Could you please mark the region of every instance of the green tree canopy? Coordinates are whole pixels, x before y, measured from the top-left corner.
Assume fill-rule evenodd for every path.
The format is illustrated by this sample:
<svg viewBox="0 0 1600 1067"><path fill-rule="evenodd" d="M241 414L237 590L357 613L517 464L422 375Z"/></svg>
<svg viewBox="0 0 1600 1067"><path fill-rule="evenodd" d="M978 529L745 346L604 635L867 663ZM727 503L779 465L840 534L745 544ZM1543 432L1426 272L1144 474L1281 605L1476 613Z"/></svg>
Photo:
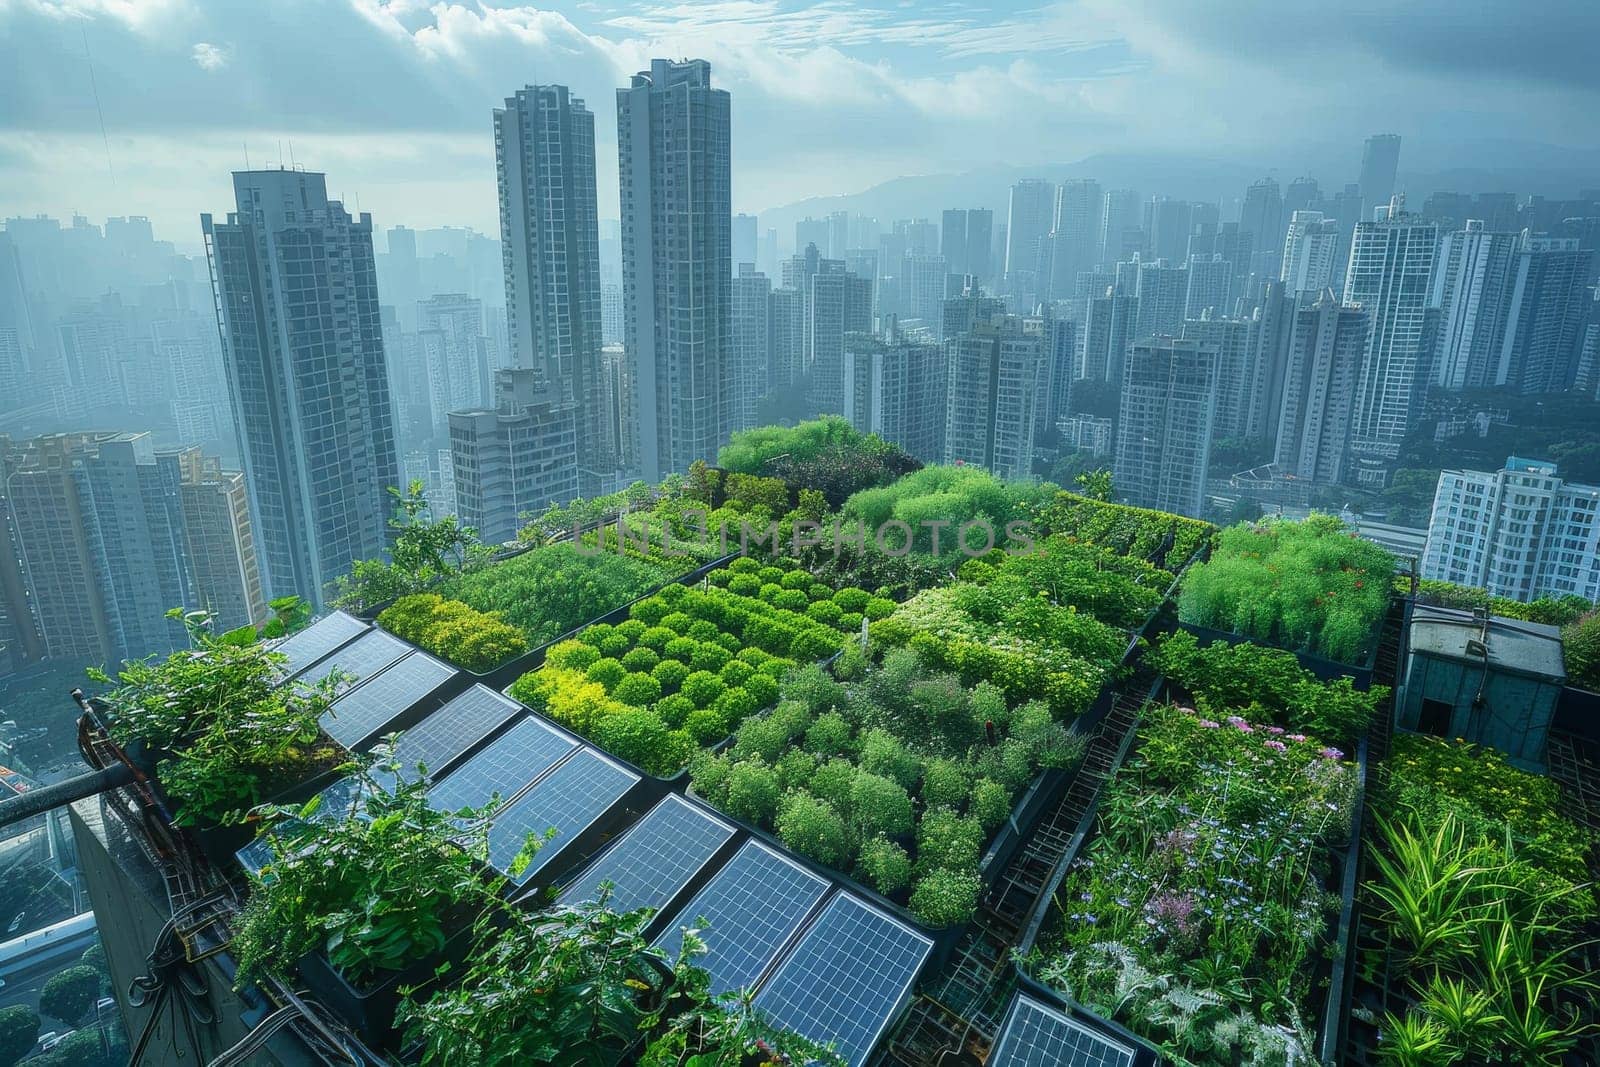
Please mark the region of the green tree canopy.
<svg viewBox="0 0 1600 1067"><path fill-rule="evenodd" d="M94 1004L100 993L101 981L99 973L91 966L79 964L63 970L52 976L44 985L40 999L41 1010L46 1014L65 1023L78 1024Z"/></svg>

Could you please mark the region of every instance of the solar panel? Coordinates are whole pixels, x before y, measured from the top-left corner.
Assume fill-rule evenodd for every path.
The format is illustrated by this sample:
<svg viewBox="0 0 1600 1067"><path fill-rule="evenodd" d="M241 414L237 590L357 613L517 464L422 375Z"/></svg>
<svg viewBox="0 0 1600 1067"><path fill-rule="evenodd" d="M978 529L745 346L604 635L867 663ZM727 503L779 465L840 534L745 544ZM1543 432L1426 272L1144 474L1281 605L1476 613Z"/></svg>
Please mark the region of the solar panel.
<svg viewBox="0 0 1600 1067"><path fill-rule="evenodd" d="M1046 1004L1019 993L1007 1017L988 1063L993 1067L1133 1067L1134 1050L1121 1043L1111 1040Z"/></svg>
<svg viewBox="0 0 1600 1067"><path fill-rule="evenodd" d="M521 706L480 683L450 701L416 726L402 734L395 745L393 757L399 764L401 777L409 779L415 776L417 764L421 763L432 776L522 711ZM372 773L380 783L392 788L394 777L382 768L374 768Z"/></svg>
<svg viewBox="0 0 1600 1067"><path fill-rule="evenodd" d="M862 1064L907 997L917 973L931 951L932 941L849 893L839 893L827 905L819 917L759 991L753 1003L774 1023L821 1043L828 1044L853 1067Z"/></svg>
<svg viewBox="0 0 1600 1067"><path fill-rule="evenodd" d="M457 673L454 669L423 652L413 651L334 702L320 720L322 727L333 739L351 750L357 750L366 741L382 734L389 724L432 693Z"/></svg>
<svg viewBox="0 0 1600 1067"><path fill-rule="evenodd" d="M513 880L521 886L638 783L640 777L585 746L545 776L520 799L499 813L492 823L489 836L490 863L504 873L520 851L529 832L541 837L552 827L556 834L535 853L528 866Z"/></svg>
<svg viewBox="0 0 1600 1067"><path fill-rule="evenodd" d="M438 810L451 811L465 807L482 808L497 792L503 801L510 800L527 785L578 746L576 742L538 719L530 717L522 720L493 742L432 786L428 796L430 805Z"/></svg>
<svg viewBox="0 0 1600 1067"><path fill-rule="evenodd" d="M311 817L315 822L346 821L364 810L361 804L363 789L361 779L351 776L336 780L318 794L319 805ZM266 835L260 835L248 845L236 852L236 858L246 870L256 874L276 858L276 852ZM292 825L298 824L299 820L289 820L281 827L286 830Z"/></svg>
<svg viewBox="0 0 1600 1067"><path fill-rule="evenodd" d="M308 685L316 685L337 672L341 675L341 691L347 690L362 680L375 675L410 651L411 647L396 637L379 630L370 630L330 656L324 658L297 675L297 680Z"/></svg>
<svg viewBox="0 0 1600 1067"><path fill-rule="evenodd" d="M699 930L707 949L693 961L708 972L714 994L752 986L828 890L830 884L757 840L748 840L677 915L655 942L674 960L681 949L684 926Z"/></svg>
<svg viewBox="0 0 1600 1067"><path fill-rule="evenodd" d="M598 899L602 882L612 883L608 906L620 913L642 907L658 909L669 903L735 832L732 827L675 794L670 793L568 886L560 898L565 904Z"/></svg>
<svg viewBox="0 0 1600 1067"><path fill-rule="evenodd" d="M368 629L367 624L342 611L336 611L282 641L274 650L286 657L283 669L285 677L298 673Z"/></svg>

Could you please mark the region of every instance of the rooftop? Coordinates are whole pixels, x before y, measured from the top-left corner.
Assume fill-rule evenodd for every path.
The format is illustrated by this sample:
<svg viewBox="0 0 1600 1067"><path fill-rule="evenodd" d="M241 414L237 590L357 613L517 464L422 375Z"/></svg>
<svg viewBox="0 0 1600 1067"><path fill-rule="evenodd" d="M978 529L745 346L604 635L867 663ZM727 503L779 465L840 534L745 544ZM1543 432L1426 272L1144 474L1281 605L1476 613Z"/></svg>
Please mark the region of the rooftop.
<svg viewBox="0 0 1600 1067"><path fill-rule="evenodd" d="M1561 633L1558 627L1494 616L1485 619L1468 610L1418 605L1412 616L1410 642L1412 651L1479 664L1486 661L1495 669L1547 678L1559 684L1565 681Z"/></svg>

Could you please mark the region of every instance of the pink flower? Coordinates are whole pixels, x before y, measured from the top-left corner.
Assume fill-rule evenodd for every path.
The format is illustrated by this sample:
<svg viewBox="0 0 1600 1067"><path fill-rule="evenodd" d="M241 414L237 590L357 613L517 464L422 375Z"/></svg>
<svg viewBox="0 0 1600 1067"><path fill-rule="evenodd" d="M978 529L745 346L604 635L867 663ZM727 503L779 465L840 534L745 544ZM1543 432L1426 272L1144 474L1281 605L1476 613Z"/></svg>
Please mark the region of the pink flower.
<svg viewBox="0 0 1600 1067"><path fill-rule="evenodd" d="M1336 748L1330 747L1325 747L1320 750L1319 754L1325 759L1334 760L1342 759L1344 753Z"/></svg>
<svg viewBox="0 0 1600 1067"><path fill-rule="evenodd" d="M1287 751L1287 746L1282 742L1274 739L1265 741L1265 746L1280 752Z"/></svg>
<svg viewBox="0 0 1600 1067"><path fill-rule="evenodd" d="M1202 728L1211 729L1219 728L1219 723L1209 720L1202 720L1198 723Z"/></svg>
<svg viewBox="0 0 1600 1067"><path fill-rule="evenodd" d="M1283 728L1275 726L1269 726L1265 728L1267 733L1277 736L1282 736L1285 732Z"/></svg>
<svg viewBox="0 0 1600 1067"><path fill-rule="evenodd" d="M1288 740L1300 743L1306 742L1309 738L1305 735L1301 734L1292 734L1288 736Z"/></svg>
<svg viewBox="0 0 1600 1067"><path fill-rule="evenodd" d="M1230 719L1230 724L1242 732L1247 733L1254 733L1254 728L1248 723L1241 719Z"/></svg>

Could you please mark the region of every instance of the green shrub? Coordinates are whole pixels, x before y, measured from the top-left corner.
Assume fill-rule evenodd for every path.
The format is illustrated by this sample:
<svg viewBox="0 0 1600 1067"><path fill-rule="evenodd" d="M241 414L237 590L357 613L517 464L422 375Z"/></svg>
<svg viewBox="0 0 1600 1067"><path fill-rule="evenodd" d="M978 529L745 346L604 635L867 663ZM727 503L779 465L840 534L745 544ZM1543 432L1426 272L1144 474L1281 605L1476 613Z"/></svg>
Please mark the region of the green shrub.
<svg viewBox="0 0 1600 1067"><path fill-rule="evenodd" d="M808 590L813 581L806 572L799 570L793 570L785 573L779 583L784 590Z"/></svg>
<svg viewBox="0 0 1600 1067"><path fill-rule="evenodd" d="M648 673L629 673L615 687L612 694L617 700L639 707L645 707L655 703L662 695L660 682Z"/></svg>
<svg viewBox="0 0 1600 1067"><path fill-rule="evenodd" d="M735 764L728 776L726 801L724 809L728 814L753 824L762 825L770 822L776 812L780 794L780 783L777 771L759 759L752 759Z"/></svg>
<svg viewBox="0 0 1600 1067"><path fill-rule="evenodd" d="M606 688L608 693L613 692L615 688L627 675L627 670L619 660L611 658L602 658L592 663L585 673L589 680L597 682Z"/></svg>
<svg viewBox="0 0 1600 1067"><path fill-rule="evenodd" d="M694 622L691 616L681 611L671 611L660 620L660 625L681 635L687 635Z"/></svg>
<svg viewBox="0 0 1600 1067"><path fill-rule="evenodd" d="M479 611L459 601L446 599L431 593L402 597L377 617L379 625L405 640L409 641L468 670L481 673L492 669L528 651L528 640L521 630L501 620L498 614Z"/></svg>
<svg viewBox="0 0 1600 1067"><path fill-rule="evenodd" d="M709 671L700 670L693 672L686 677L680 688L680 692L691 700L700 708L710 708L727 687L717 675Z"/></svg>
<svg viewBox="0 0 1600 1067"><path fill-rule="evenodd" d="M592 646L576 640L568 640L551 647L547 652L545 661L547 665L581 671L585 670L600 658L600 652Z"/></svg>
<svg viewBox="0 0 1600 1067"><path fill-rule="evenodd" d="M926 812L918 829L918 870L924 872L942 869L957 871L976 870L980 857L984 834L979 823L974 818L958 816L947 808Z"/></svg>
<svg viewBox="0 0 1600 1067"><path fill-rule="evenodd" d="M861 740L860 764L863 769L893 780L905 788L913 787L921 775L921 762L916 755L908 751L895 735L881 728L873 728L864 733Z"/></svg>
<svg viewBox="0 0 1600 1067"><path fill-rule="evenodd" d="M720 711L709 708L698 708L688 713L684 722L684 728L697 744L704 745L714 744L727 736L729 732L727 720Z"/></svg>
<svg viewBox="0 0 1600 1067"><path fill-rule="evenodd" d="M815 757L802 749L792 747L785 750L778 760L776 768L783 791L806 788L817 768L817 761Z"/></svg>
<svg viewBox="0 0 1600 1067"><path fill-rule="evenodd" d="M677 637L668 642L663 648L662 653L664 657L686 664L690 663L700 644L689 637Z"/></svg>
<svg viewBox="0 0 1600 1067"><path fill-rule="evenodd" d="M686 636L703 643L715 641L720 635L720 630L716 624L704 619L698 619L690 626Z"/></svg>
<svg viewBox="0 0 1600 1067"><path fill-rule="evenodd" d="M619 633L614 633L602 639L598 646L603 655L607 657L618 658L632 646L628 638Z"/></svg>
<svg viewBox="0 0 1600 1067"><path fill-rule="evenodd" d="M665 725L672 729L678 729L686 726L688 718L696 709L692 701L683 696L675 694L663 697L656 702L654 709Z"/></svg>
<svg viewBox="0 0 1600 1067"><path fill-rule="evenodd" d="M597 623L585 628L576 635L575 639L598 649L600 641L614 633L616 628L611 624L603 623Z"/></svg>
<svg viewBox="0 0 1600 1067"><path fill-rule="evenodd" d="M844 612L863 613L872 596L865 590L854 587L847 587L837 591L833 596L834 603Z"/></svg>
<svg viewBox="0 0 1600 1067"><path fill-rule="evenodd" d="M661 685L664 692L676 692L691 672L688 666L677 660L671 659L663 659L652 668L650 673Z"/></svg>
<svg viewBox="0 0 1600 1067"><path fill-rule="evenodd" d="M735 659L725 663L719 671L719 675L728 686L742 686L746 680L755 674L756 669L746 662Z"/></svg>
<svg viewBox="0 0 1600 1067"><path fill-rule="evenodd" d="M629 617L645 622L647 626L655 626L664 618L671 609L664 598L659 593L634 604L629 610Z"/></svg>
<svg viewBox="0 0 1600 1067"><path fill-rule="evenodd" d="M961 925L969 921L975 913L981 886L979 875L973 871L938 869L923 874L918 880L911 895L909 906L913 914L922 922L932 928L945 928Z"/></svg>
<svg viewBox="0 0 1600 1067"><path fill-rule="evenodd" d="M920 794L927 809L945 808L958 811L968 795L969 780L967 771L950 759L936 759L929 762L925 769Z"/></svg>
<svg viewBox="0 0 1600 1067"><path fill-rule="evenodd" d="M881 894L892 895L910 883L912 867L909 857L903 847L882 837L877 837L864 843L861 849L858 869L863 879Z"/></svg>
<svg viewBox="0 0 1600 1067"><path fill-rule="evenodd" d="M739 574L732 577L728 582L726 587L730 592L744 596L755 597L759 595L762 585L761 579L754 574Z"/></svg>
<svg viewBox="0 0 1600 1067"><path fill-rule="evenodd" d="M976 819L986 834L992 832L1009 818L1011 807L1010 794L1004 787L991 779L984 778L977 781L973 787L968 809L972 817Z"/></svg>
<svg viewBox="0 0 1600 1067"><path fill-rule="evenodd" d="M704 671L717 672L730 661L731 657L728 652L719 645L707 642L699 644L692 655L690 661L690 666L697 671Z"/></svg>
<svg viewBox="0 0 1600 1067"><path fill-rule="evenodd" d="M912 827L912 803L904 787L891 780L864 770L858 772L852 784L850 809L856 822L866 836L881 834L893 837L909 833Z"/></svg>
<svg viewBox="0 0 1600 1067"><path fill-rule="evenodd" d="M846 690L821 667L812 664L796 670L785 680L784 689L785 698L798 700L804 703L814 715L844 706L847 696Z"/></svg>
<svg viewBox="0 0 1600 1067"><path fill-rule="evenodd" d="M870 620L886 619L896 612L897 605L893 600L879 596L873 596L868 601L862 613Z"/></svg>
<svg viewBox="0 0 1600 1067"><path fill-rule="evenodd" d="M832 626L838 623L843 612L839 606L830 600L817 600L806 607L805 613L811 618L821 623Z"/></svg>
<svg viewBox="0 0 1600 1067"><path fill-rule="evenodd" d="M775 822L777 831L784 844L796 852L824 865L835 866L848 854L848 835L844 822L836 810L828 803L806 793L790 793L782 800Z"/></svg>
<svg viewBox="0 0 1600 1067"><path fill-rule="evenodd" d="M849 752L853 736L853 729L847 720L836 711L828 711L816 717L804 736L806 749L823 757Z"/></svg>
<svg viewBox="0 0 1600 1067"><path fill-rule="evenodd" d="M1565 627L1562 632L1568 684L1588 691L1600 691L1600 612L1591 611Z"/></svg>
<svg viewBox="0 0 1600 1067"><path fill-rule="evenodd" d="M691 759L689 767L691 784L696 794L720 809L726 804L728 782L732 767L731 761L725 756L712 754L708 752L699 752Z"/></svg>
<svg viewBox="0 0 1600 1067"><path fill-rule="evenodd" d="M660 660L656 652L646 647L636 647L623 655L621 659L622 664L629 672L638 673L650 673Z"/></svg>
<svg viewBox="0 0 1600 1067"><path fill-rule="evenodd" d="M835 757L819 764L813 773L807 786L810 793L828 802L837 811L847 817L852 813L850 808L853 785L858 772L854 765L844 758Z"/></svg>
<svg viewBox="0 0 1600 1067"><path fill-rule="evenodd" d="M768 763L775 763L788 745L788 736L782 723L770 716L745 719L737 728L734 743L729 753L735 760L758 759Z"/></svg>
<svg viewBox="0 0 1600 1067"><path fill-rule="evenodd" d="M661 626L650 626L638 638L639 645L661 653L677 636L672 630Z"/></svg>
<svg viewBox="0 0 1600 1067"><path fill-rule="evenodd" d="M620 710L600 720L593 728L594 741L609 753L630 762L652 774L666 776L680 769L688 754L670 738L670 731L655 713L647 709L628 707Z"/></svg>

